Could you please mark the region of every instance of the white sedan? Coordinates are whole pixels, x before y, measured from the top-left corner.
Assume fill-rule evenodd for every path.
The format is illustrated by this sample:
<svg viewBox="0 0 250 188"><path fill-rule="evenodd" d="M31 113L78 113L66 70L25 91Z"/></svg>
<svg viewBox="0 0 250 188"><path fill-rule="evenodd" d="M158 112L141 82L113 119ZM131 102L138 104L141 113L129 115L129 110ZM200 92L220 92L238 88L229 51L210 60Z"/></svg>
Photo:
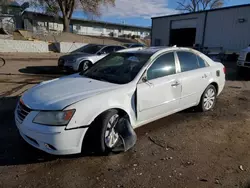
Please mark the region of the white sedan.
<svg viewBox="0 0 250 188"><path fill-rule="evenodd" d="M35 147L51 154L62 155L80 153L85 146L83 143L87 137L92 139L93 145L98 152L105 152L109 151L116 146L119 136L117 129L120 125L118 120L121 118L127 118L133 129L174 113L191 107L196 106L202 111L210 111L215 105L217 96L222 92L225 84L225 68L221 63L215 62L203 54L192 49L186 48L170 47L172 48L152 47L140 50L119 52L113 53L100 60L84 73L79 73L49 81L43 82L27 91L20 99L15 110L15 121L21 135L26 142Z"/></svg>

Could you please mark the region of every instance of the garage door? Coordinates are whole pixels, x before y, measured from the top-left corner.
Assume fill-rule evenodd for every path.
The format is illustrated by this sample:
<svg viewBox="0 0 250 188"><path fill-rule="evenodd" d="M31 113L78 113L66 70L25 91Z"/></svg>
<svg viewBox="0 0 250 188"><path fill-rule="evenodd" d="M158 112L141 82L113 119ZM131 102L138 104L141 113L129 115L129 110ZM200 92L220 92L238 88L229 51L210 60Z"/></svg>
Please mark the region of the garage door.
<svg viewBox="0 0 250 188"><path fill-rule="evenodd" d="M173 20L171 24L171 29L175 29L190 28L196 28L197 24L197 19L186 19L184 20Z"/></svg>

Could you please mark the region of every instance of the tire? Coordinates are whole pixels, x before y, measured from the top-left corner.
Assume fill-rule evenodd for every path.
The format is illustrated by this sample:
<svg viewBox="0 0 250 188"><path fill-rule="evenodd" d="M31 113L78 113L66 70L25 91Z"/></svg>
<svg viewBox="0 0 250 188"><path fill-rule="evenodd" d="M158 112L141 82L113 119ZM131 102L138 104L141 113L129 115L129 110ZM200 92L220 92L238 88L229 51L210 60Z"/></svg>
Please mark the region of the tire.
<svg viewBox="0 0 250 188"><path fill-rule="evenodd" d="M244 73L244 69L245 71L244 67L238 66L237 69L237 74L238 76L242 76Z"/></svg>
<svg viewBox="0 0 250 188"><path fill-rule="evenodd" d="M212 110L215 106L216 102L217 92L216 88L212 85L209 85L204 92L201 97L200 104L199 102L198 109L199 111L204 112Z"/></svg>
<svg viewBox="0 0 250 188"><path fill-rule="evenodd" d="M119 121L120 117L118 113L118 110L112 109L103 113L99 116L96 119L91 125L84 140L83 145L83 150L85 147L88 152L93 152L97 154L107 154L115 147L118 142L119 138L118 134L116 133L117 138L114 143L109 145L107 141L107 131L111 130L110 127L111 117L112 119L115 115L116 117L116 123ZM116 125L115 123L114 128ZM116 129L112 130L115 131L115 130Z"/></svg>
<svg viewBox="0 0 250 188"><path fill-rule="evenodd" d="M84 61L80 63L78 70L80 72L85 71L92 66L92 63L89 61Z"/></svg>

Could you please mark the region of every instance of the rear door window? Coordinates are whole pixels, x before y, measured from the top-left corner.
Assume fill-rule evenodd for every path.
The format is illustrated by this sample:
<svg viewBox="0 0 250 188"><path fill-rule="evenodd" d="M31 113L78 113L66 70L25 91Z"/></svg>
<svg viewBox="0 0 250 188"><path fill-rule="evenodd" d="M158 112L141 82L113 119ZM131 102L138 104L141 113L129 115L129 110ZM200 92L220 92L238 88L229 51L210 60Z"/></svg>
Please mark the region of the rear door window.
<svg viewBox="0 0 250 188"><path fill-rule="evenodd" d="M204 59L203 59L199 56L197 56L198 61L200 69L201 68L203 68L208 66L208 65Z"/></svg>
<svg viewBox="0 0 250 188"><path fill-rule="evenodd" d="M198 60L196 55L192 53L183 51L179 51L181 52L177 52L177 53L179 60L181 68L181 71L184 72L194 70L199 68L199 65Z"/></svg>

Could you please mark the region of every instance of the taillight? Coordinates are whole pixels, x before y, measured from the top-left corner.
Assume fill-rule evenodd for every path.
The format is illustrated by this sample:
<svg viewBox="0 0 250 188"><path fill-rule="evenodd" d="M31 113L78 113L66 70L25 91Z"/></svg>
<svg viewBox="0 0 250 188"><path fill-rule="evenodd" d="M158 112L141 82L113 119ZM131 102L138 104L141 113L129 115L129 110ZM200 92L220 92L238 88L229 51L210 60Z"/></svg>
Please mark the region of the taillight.
<svg viewBox="0 0 250 188"><path fill-rule="evenodd" d="M226 68L224 66L223 69L224 74L226 74Z"/></svg>

